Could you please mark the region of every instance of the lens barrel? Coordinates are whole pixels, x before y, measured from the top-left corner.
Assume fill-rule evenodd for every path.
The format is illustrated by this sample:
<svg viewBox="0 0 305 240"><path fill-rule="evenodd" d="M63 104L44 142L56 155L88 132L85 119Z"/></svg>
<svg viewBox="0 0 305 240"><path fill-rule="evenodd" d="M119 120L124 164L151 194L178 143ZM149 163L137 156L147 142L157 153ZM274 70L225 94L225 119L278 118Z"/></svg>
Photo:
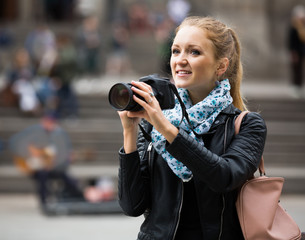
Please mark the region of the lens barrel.
<svg viewBox="0 0 305 240"><path fill-rule="evenodd" d="M144 101L147 101L142 97L131 90L133 85L130 83L118 83L113 85L109 92L108 97L109 102L111 106L115 109L119 111L123 111L125 110L130 111L134 111L134 112L143 110L142 106L133 100L133 94ZM168 78L162 78L155 74L150 75L142 77L138 81L150 85L155 96L159 103L162 110L166 109L170 109L174 108L175 104L175 96L173 89L175 89L174 85L170 81Z"/></svg>
<svg viewBox="0 0 305 240"><path fill-rule="evenodd" d="M127 110L131 111L135 111L139 105L133 100L133 92L131 89L132 84L120 83L116 83L118 84L113 85L109 92L108 97L109 102L113 108L119 111Z"/></svg>

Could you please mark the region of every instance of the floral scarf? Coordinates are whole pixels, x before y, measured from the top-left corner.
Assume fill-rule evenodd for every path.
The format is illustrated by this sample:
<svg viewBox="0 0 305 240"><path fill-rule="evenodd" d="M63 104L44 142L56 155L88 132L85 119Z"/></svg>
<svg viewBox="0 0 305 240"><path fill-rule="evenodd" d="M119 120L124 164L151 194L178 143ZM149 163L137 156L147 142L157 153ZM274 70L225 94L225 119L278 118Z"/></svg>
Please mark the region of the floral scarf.
<svg viewBox="0 0 305 240"><path fill-rule="evenodd" d="M233 100L230 94L230 84L228 78L217 83L215 87L204 100L194 105L193 106L187 90L182 88L178 88L178 92L187 110L191 126L187 123L185 117L181 123L182 113L181 105L176 97L175 101L176 103L174 109L164 110L163 112L167 119L175 126L183 129L199 142L204 145L204 143L201 138L196 137L195 132L199 135L208 132L219 113L231 104ZM175 174L184 181L189 181L192 177L192 172L182 163L174 158L166 149L166 140L154 127L151 132L152 142L155 149L164 159Z"/></svg>

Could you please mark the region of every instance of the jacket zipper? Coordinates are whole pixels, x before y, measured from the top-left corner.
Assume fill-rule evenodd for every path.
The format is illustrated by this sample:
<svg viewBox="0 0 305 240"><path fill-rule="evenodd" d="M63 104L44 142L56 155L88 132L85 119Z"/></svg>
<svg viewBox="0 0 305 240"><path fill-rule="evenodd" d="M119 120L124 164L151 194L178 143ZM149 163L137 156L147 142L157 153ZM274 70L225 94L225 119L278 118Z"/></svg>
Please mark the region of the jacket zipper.
<svg viewBox="0 0 305 240"><path fill-rule="evenodd" d="M179 205L178 217L175 228L174 234L172 240L174 240L177 232L180 220L183 202L184 200L184 186L182 181L181 179L181 184L182 194L180 206Z"/></svg>
<svg viewBox="0 0 305 240"><path fill-rule="evenodd" d="M184 186L182 181L181 179L181 184L182 194L180 206L179 205L178 217L175 228L174 234L172 239L174 240L177 232L180 220L181 210L182 212L182 207L184 199L183 200L184 194ZM152 146L153 146L152 142L150 142L147 149L148 155L148 163L151 169L152 165L151 154Z"/></svg>
<svg viewBox="0 0 305 240"><path fill-rule="evenodd" d="M222 195L223 205L223 206L220 219L220 231L219 235L218 240L221 240L223 229L223 217L225 209L225 199L224 195Z"/></svg>
<svg viewBox="0 0 305 240"><path fill-rule="evenodd" d="M151 166L151 153L152 147L152 145L153 147L152 142L150 142L147 148L148 156L148 165Z"/></svg>
<svg viewBox="0 0 305 240"><path fill-rule="evenodd" d="M223 206L220 218L220 230L218 240L221 240L223 229L223 217L225 209L225 198L223 194L222 195ZM224 149L223 151L225 154L226 150L227 134L227 132L228 120L230 119L227 119L225 125L224 143Z"/></svg>

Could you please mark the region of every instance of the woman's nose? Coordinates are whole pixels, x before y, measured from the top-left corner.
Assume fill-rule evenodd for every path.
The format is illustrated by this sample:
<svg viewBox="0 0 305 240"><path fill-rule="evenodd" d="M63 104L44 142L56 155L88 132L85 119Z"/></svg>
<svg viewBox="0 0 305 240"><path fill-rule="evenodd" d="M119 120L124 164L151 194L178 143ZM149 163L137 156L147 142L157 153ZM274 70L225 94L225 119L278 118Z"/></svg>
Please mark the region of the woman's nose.
<svg viewBox="0 0 305 240"><path fill-rule="evenodd" d="M187 63L187 60L185 56L184 55L180 55L177 60L177 64L184 65L188 64Z"/></svg>

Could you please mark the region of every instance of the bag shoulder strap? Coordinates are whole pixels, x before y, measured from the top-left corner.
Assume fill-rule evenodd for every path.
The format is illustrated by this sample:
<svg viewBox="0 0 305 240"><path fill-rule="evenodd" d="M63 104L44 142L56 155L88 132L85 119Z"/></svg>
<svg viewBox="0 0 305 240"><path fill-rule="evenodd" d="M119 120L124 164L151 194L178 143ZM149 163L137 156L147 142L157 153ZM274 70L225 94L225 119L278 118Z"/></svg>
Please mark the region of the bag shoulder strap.
<svg viewBox="0 0 305 240"><path fill-rule="evenodd" d="M235 135L237 135L239 133L241 125L241 123L245 115L249 113L249 111L242 111L236 119L235 122ZM262 155L260 163L259 168L260 175L266 175L264 165L264 159Z"/></svg>

